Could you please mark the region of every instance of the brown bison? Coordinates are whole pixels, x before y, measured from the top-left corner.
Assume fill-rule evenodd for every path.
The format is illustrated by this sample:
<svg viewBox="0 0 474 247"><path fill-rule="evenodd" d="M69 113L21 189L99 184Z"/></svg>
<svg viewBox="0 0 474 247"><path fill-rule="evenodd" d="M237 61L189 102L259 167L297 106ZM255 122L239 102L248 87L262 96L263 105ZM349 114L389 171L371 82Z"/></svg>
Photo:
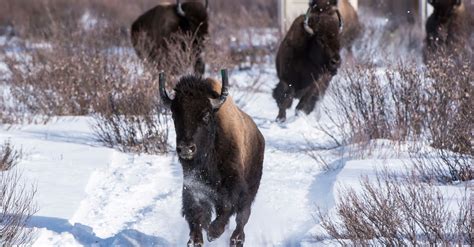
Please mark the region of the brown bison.
<svg viewBox="0 0 474 247"><path fill-rule="evenodd" d="M437 58L439 56L438 52L446 52L449 54L461 54L467 48L466 43L469 39L469 18L464 5L461 0L429 0L429 3L433 6L434 11L428 19L426 23L426 33L425 44L423 52L423 56L425 63Z"/></svg>
<svg viewBox="0 0 474 247"><path fill-rule="evenodd" d="M341 32L341 36L340 43L341 41L341 46L346 48L350 51L353 43L355 39L359 36L362 30L361 24L359 20L358 15L356 11L349 1L350 0L338 0L338 10L340 11L344 25L344 26ZM313 1L316 2L318 1Z"/></svg>
<svg viewBox="0 0 474 247"><path fill-rule="evenodd" d="M142 15L132 24L131 31L131 40L137 54L141 59L145 59L153 62L156 61L163 51L167 52L167 40L176 34L183 33L187 33L194 36L193 49L197 55L194 70L196 73L203 74L205 70L205 65L201 55L203 48L203 43L208 35L208 16L207 12L208 0L205 5L199 2L188 2L182 3L178 0L176 4L159 5L148 11Z"/></svg>
<svg viewBox="0 0 474 247"><path fill-rule="evenodd" d="M328 86L332 76L336 74L340 64L340 49L341 49L339 32L343 25L340 12L337 10L337 1L317 0L309 7L306 15L301 15L294 21L280 46L277 54L276 63L277 74L280 81L274 90L273 95L279 108L279 113L277 117L277 121L284 122L286 119L286 110L291 107L294 96L300 99L299 103L296 107L297 111L302 111L308 114L312 112L316 103Z"/></svg>
<svg viewBox="0 0 474 247"><path fill-rule="evenodd" d="M171 100L165 90L164 74L160 74L160 92L163 102L170 107L175 126L177 146L176 150L183 168L184 180L182 199L183 207L183 215L190 226L190 239L187 246L203 246L202 229L207 230L207 236L209 241L216 239L223 233L230 217L235 214L237 226L231 237L231 246L243 246L245 238L244 227L249 219L252 203L259 187L262 171L265 143L264 138L251 118L236 106L228 93L228 84L227 71L222 71L222 87L214 80L192 76L182 77L174 88L175 98ZM214 209L217 217L211 222L211 217Z"/></svg>

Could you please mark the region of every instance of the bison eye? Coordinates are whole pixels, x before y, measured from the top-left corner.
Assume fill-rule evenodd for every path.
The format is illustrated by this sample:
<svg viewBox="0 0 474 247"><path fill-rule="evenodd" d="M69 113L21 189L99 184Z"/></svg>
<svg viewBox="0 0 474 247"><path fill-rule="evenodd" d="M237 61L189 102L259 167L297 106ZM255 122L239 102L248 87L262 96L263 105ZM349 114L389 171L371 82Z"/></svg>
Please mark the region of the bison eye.
<svg viewBox="0 0 474 247"><path fill-rule="evenodd" d="M203 122L208 123L209 123L210 118L210 114L211 113L208 112L204 113L204 114L202 118Z"/></svg>

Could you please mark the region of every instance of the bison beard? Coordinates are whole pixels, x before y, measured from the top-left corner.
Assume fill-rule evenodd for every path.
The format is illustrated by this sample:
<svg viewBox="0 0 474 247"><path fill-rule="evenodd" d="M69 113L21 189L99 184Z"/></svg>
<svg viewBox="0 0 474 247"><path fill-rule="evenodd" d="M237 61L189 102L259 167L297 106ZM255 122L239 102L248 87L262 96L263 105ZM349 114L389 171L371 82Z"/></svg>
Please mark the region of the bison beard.
<svg viewBox="0 0 474 247"><path fill-rule="evenodd" d="M316 103L326 90L333 75L335 75L340 65L340 36L339 31L342 26L342 22L339 13L334 6L323 6L310 7L306 18L303 16L298 17L293 23L279 48L276 60L276 64L277 74L280 80L273 92L273 96L277 102L279 109L277 120L282 122L286 120L286 109L290 108L294 97L299 98L300 101L296 108L308 114L312 112Z"/></svg>
<svg viewBox="0 0 474 247"><path fill-rule="evenodd" d="M259 187L262 171L264 152L264 138L251 118L237 107L233 102L231 97L227 95L227 73L223 71L223 84L222 89L216 81L193 76L181 78L174 89L176 98L170 99L164 88L164 75L160 75L160 92L163 102L171 108L177 137L177 152L183 168L184 179L182 200L183 206L183 215L188 223L190 230L190 239L187 246L203 246L202 230L206 230L209 241L216 239L223 233L230 217L236 213L236 227L231 238L231 246L243 246L245 238L244 228L250 216L251 206ZM216 218L211 222L213 209L216 213Z"/></svg>

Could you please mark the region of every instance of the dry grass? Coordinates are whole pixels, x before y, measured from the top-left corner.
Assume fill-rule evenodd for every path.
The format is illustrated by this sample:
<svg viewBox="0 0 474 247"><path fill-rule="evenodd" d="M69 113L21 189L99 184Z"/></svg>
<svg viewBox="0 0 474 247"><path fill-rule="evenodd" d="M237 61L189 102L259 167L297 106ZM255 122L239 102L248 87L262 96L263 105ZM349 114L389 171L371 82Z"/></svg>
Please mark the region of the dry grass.
<svg viewBox="0 0 474 247"><path fill-rule="evenodd" d="M379 245L384 246L420 246L428 245L433 246L472 245L473 234L471 209L468 189L466 188L457 208L449 203L449 197L442 193L440 189L431 184L421 182L416 174L409 174L401 177L385 171L378 174L375 181L370 181L366 178L361 180L361 192L353 189L344 189L339 195L334 216L318 212L318 218L322 227L327 235L315 236L320 241L325 239L329 236L342 246L352 245L359 246Z"/></svg>

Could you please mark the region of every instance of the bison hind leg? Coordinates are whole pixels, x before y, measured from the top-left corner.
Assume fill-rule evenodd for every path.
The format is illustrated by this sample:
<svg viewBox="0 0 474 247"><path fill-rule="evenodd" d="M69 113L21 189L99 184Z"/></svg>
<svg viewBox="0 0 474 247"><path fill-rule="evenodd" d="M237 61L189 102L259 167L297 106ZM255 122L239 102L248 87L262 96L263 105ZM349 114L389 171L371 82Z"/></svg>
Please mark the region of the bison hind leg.
<svg viewBox="0 0 474 247"><path fill-rule="evenodd" d="M286 83L282 81L279 82L279 83L273 91L273 97L276 101L279 108L279 113L277 117L277 121L280 122L285 122L286 120L286 110L291 107L295 93L294 88Z"/></svg>
<svg viewBox="0 0 474 247"><path fill-rule="evenodd" d="M244 206L245 207L237 212L236 221L237 225L236 228L233 233L230 240L230 246L233 247L242 247L245 241L245 237L244 228L248 221L251 213L251 204Z"/></svg>

